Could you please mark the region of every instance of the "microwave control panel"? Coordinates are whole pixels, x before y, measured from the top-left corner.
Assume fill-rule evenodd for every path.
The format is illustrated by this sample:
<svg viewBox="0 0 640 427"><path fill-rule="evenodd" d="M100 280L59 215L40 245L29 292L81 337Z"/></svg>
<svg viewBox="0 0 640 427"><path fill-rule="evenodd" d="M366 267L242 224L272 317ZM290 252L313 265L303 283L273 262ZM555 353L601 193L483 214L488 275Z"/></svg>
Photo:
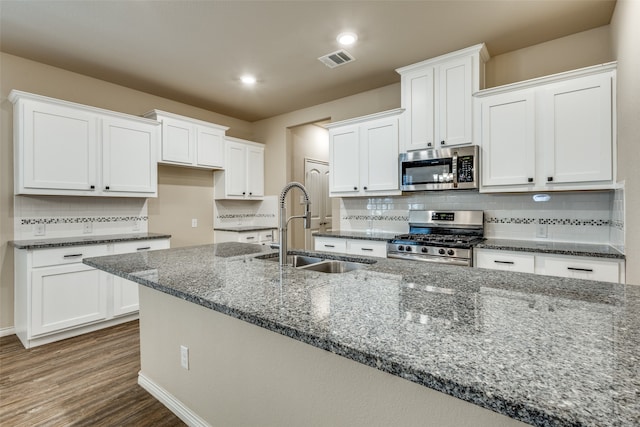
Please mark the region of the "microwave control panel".
<svg viewBox="0 0 640 427"><path fill-rule="evenodd" d="M462 183L464 182L468 182L472 183L474 180L474 156L464 156L458 158L458 164L457 168L458 176L458 182Z"/></svg>

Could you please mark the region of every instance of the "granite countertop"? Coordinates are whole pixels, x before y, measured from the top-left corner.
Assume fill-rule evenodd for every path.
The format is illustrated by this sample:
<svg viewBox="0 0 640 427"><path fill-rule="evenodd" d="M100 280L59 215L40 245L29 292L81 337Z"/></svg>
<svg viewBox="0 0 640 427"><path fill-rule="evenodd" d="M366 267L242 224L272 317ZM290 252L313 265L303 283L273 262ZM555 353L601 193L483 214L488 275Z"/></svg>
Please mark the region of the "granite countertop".
<svg viewBox="0 0 640 427"><path fill-rule="evenodd" d="M277 229L277 226L226 226L222 227L218 227L214 228L214 231L219 231L240 232L244 232L257 231Z"/></svg>
<svg viewBox="0 0 640 427"><path fill-rule="evenodd" d="M549 242L501 239L488 239L474 246L477 248L499 250L517 251L554 254L608 258L625 259L625 255L620 252L610 245L600 244L571 243L569 242Z"/></svg>
<svg viewBox="0 0 640 427"><path fill-rule="evenodd" d="M18 249L39 249L61 247L77 246L98 244L111 243L130 241L143 240L162 239L171 238L171 235L158 233L146 233L117 234L111 235L99 235L52 238L45 238L29 240L18 240L8 242L14 247Z"/></svg>
<svg viewBox="0 0 640 427"><path fill-rule="evenodd" d="M318 232L314 233L314 236L319 237L346 238L350 239L371 240L387 241L392 239L400 233L377 231L361 231L363 232L355 231L347 231L333 230L335 231L322 232Z"/></svg>
<svg viewBox="0 0 640 427"><path fill-rule="evenodd" d="M362 269L342 274L327 274L288 267L280 268L277 262L257 258L262 255L273 256L275 252L264 247L236 242L85 259L84 263L188 301L259 326L536 426L640 426L640 287L633 286L412 261L410 269L405 260L379 259Z"/></svg>

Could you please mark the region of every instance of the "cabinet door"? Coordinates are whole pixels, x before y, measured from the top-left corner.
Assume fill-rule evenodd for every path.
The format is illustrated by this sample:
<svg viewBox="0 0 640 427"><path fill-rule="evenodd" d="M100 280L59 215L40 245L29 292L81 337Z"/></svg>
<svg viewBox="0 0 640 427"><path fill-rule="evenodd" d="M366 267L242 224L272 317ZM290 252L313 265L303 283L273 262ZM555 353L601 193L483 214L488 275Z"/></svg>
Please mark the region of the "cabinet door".
<svg viewBox="0 0 640 427"><path fill-rule="evenodd" d="M360 189L359 176L360 178L359 163L360 156L359 145L359 129L357 125L354 125L330 130L329 135L330 147L329 145L330 167L330 193L357 193Z"/></svg>
<svg viewBox="0 0 640 427"><path fill-rule="evenodd" d="M111 276L113 287L113 316L119 316L129 314L139 310L139 305L138 284L129 280L115 276Z"/></svg>
<svg viewBox="0 0 640 427"><path fill-rule="evenodd" d="M434 71L433 67L428 67L423 69L408 73L402 76L402 107L406 109L404 123L403 151L430 148L435 148L434 131L435 122L434 117L435 112L434 107L435 103L434 82Z"/></svg>
<svg viewBox="0 0 640 427"><path fill-rule="evenodd" d="M398 157L398 119L394 117L390 119L383 119L364 124L359 129L361 141L360 150L361 184L362 190L366 192L399 190Z"/></svg>
<svg viewBox="0 0 640 427"><path fill-rule="evenodd" d="M160 161L185 164L192 164L194 159L194 131L192 125L181 121L168 118L162 118L162 147Z"/></svg>
<svg viewBox="0 0 640 427"><path fill-rule="evenodd" d="M19 143L16 148L18 161L17 193L38 194L37 189L69 190L92 191L97 184L97 119L95 115L75 109L32 101L19 101L14 112L19 119L16 128Z"/></svg>
<svg viewBox="0 0 640 427"><path fill-rule="evenodd" d="M247 172L246 167L247 147L246 145L233 142L227 142L226 149L226 168L224 173L226 174L226 196L234 196L243 197L246 195L247 187Z"/></svg>
<svg viewBox="0 0 640 427"><path fill-rule="evenodd" d="M248 184L247 191L249 198L260 198L264 196L264 149L261 147L248 146L247 151L247 164L246 168L247 174L247 182Z"/></svg>
<svg viewBox="0 0 640 427"><path fill-rule="evenodd" d="M610 74L588 76L550 85L541 92L541 141L544 141L546 175L544 178L547 184L604 181L612 181L612 79Z"/></svg>
<svg viewBox="0 0 640 427"><path fill-rule="evenodd" d="M216 168L224 168L224 132L214 129L201 126L196 127L196 148L197 166L200 166Z"/></svg>
<svg viewBox="0 0 640 427"><path fill-rule="evenodd" d="M463 58L449 61L438 67L438 127L438 138L436 146L469 144L473 141L472 134L472 58L468 56Z"/></svg>
<svg viewBox="0 0 640 427"><path fill-rule="evenodd" d="M39 335L53 332L92 322L103 320L107 318L107 289L104 281L100 280L100 271L85 265L76 263L68 265L55 267L34 269L32 273L32 294L31 309L32 335Z"/></svg>
<svg viewBox="0 0 640 427"><path fill-rule="evenodd" d="M103 186L102 191L119 195L139 196L142 194L146 197L157 195L157 170L156 149L158 142L158 127L150 124L119 119L105 118L102 123L103 133L102 155L103 163Z"/></svg>
<svg viewBox="0 0 640 427"><path fill-rule="evenodd" d="M482 128L482 187L518 185L533 185L535 177L535 119L534 94L530 90L496 95L481 100Z"/></svg>
<svg viewBox="0 0 640 427"><path fill-rule="evenodd" d="M598 259L583 257L567 257L546 255L536 257L536 261L539 265L539 274L582 279L621 283L621 268L623 269L620 261L614 260Z"/></svg>

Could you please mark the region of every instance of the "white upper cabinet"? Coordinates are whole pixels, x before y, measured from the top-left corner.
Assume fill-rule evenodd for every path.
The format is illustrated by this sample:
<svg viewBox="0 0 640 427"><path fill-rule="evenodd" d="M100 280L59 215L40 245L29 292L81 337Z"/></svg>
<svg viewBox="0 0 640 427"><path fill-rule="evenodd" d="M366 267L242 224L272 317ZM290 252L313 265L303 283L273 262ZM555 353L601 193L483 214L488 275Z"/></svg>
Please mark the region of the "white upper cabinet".
<svg viewBox="0 0 640 427"><path fill-rule="evenodd" d="M398 165L399 121L403 110L399 109L335 123L325 126L329 129L330 183L330 195L340 197L378 195L393 195L400 194L399 185Z"/></svg>
<svg viewBox="0 0 640 427"><path fill-rule="evenodd" d="M226 137L225 144L225 171L215 171L214 178L214 193L215 199L260 200L264 197L264 145L236 138Z"/></svg>
<svg viewBox="0 0 640 427"><path fill-rule="evenodd" d="M101 196L140 197L157 197L157 175L156 152L159 139L159 125L156 121L13 90L8 98L14 103L14 158L15 194Z"/></svg>
<svg viewBox="0 0 640 427"><path fill-rule="evenodd" d="M439 146L461 145L474 143L473 93L484 87L484 65L489 57L484 43L396 70L401 76L401 105L406 111L401 126L400 151L405 151L435 148Z"/></svg>
<svg viewBox="0 0 640 427"><path fill-rule="evenodd" d="M145 117L156 119L162 123L162 132L161 147L158 162L164 164L197 168L206 169L224 169L225 152L224 150L225 144L224 140L227 127L175 114L159 110L153 110L145 114Z"/></svg>
<svg viewBox="0 0 640 427"><path fill-rule="evenodd" d="M615 113L612 94L615 81L615 64L607 64L555 75L488 90L476 94L481 113L481 144L482 173L481 192L584 190L613 188L615 173L615 148L614 133Z"/></svg>

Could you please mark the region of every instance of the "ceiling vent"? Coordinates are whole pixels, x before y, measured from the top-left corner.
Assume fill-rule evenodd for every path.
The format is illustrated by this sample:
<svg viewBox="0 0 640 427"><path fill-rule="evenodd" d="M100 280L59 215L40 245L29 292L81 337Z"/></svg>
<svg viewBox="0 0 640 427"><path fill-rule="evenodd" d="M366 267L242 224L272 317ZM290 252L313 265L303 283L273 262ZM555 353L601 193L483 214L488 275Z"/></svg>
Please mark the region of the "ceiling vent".
<svg viewBox="0 0 640 427"><path fill-rule="evenodd" d="M345 50L341 50L334 52L318 58L318 59L328 67L333 68L355 61L355 58L349 53Z"/></svg>

